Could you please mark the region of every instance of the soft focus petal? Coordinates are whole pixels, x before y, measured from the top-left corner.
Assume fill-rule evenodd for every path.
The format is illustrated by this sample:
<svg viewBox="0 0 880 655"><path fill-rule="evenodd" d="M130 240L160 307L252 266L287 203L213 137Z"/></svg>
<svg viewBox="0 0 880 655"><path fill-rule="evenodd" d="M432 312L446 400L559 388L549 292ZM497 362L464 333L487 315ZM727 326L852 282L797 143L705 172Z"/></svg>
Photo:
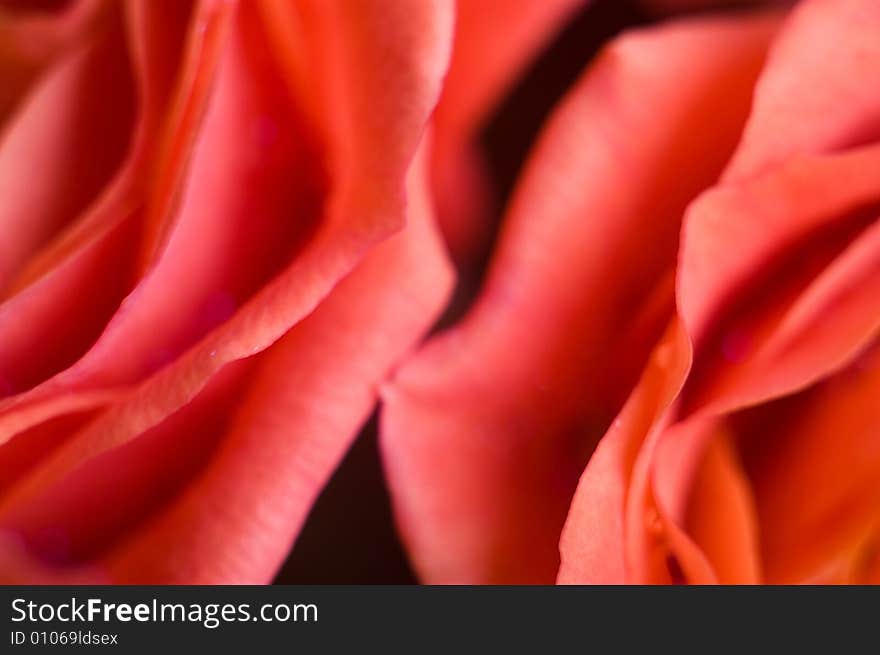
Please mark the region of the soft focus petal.
<svg viewBox="0 0 880 655"><path fill-rule="evenodd" d="M458 0L453 53L441 98L434 116L436 139L432 162L433 184L440 223L451 252L460 259L468 259L488 235L488 214L491 210L492 196L482 151L477 141L478 131L519 74L573 12L589 0Z"/></svg>
<svg viewBox="0 0 880 655"><path fill-rule="evenodd" d="M725 175L729 179L748 176L779 163L796 154L840 150L880 138L880 37L880 4L872 0L846 0L839 2L807 0L798 4L773 47L766 70L757 86L755 104L740 147Z"/></svg>
<svg viewBox="0 0 880 655"><path fill-rule="evenodd" d="M205 118L176 221L167 242L158 242L160 258L118 313L94 348L75 367L28 393L9 399L0 416L0 440L75 407L91 406L108 391L136 383L191 346L224 319L230 319L159 375L150 413L172 411L191 398L223 364L265 349L308 312L375 242L403 224L404 176L436 94L446 61L451 16L447 4L420 2L415 13L407 3L316 4L312 37L319 40L326 63L327 126L330 196L323 205L317 204L313 180L321 165L296 129L303 123L290 113L297 107L276 78L284 73L276 68L256 10L243 8L231 33L217 82L217 94L229 101L215 104ZM261 193L241 193L240 179L245 179ZM231 142L227 138L230 128L249 137ZM349 30L349 39L337 40L338 30Z"/></svg>
<svg viewBox="0 0 880 655"><path fill-rule="evenodd" d="M746 465L754 488L761 529L761 544L768 583L801 583L820 573L828 563L857 551L869 536L878 537L877 522L880 518L880 418L876 407L880 392L880 349L876 344L849 369L832 377L807 391L746 413L735 423L743 439Z"/></svg>
<svg viewBox="0 0 880 655"><path fill-rule="evenodd" d="M150 243L154 225L161 224L176 203L211 91L236 6L234 0L206 0L176 2L136 0L125 5L125 17L140 106L139 121L128 160L97 205L62 232L28 263L17 279L16 290L52 272L56 266L83 248L101 238L121 222L131 219L132 209L145 210L137 215L142 240Z"/></svg>
<svg viewBox="0 0 880 655"><path fill-rule="evenodd" d="M126 161L94 204L24 268L0 308L0 394L7 395L29 389L73 363L94 343L134 281L134 266L142 214L139 197L148 175L146 163L155 149L157 134L175 75L174 69L182 47L189 4L178 0L127 3L128 32L139 103L136 127ZM161 39L156 37L155 23L162 25ZM57 330L58 325L69 326L64 332ZM155 50L161 50L161 57L155 57Z"/></svg>
<svg viewBox="0 0 880 655"><path fill-rule="evenodd" d="M658 345L647 365L642 377L617 419L599 443L582 476L572 502L560 542L561 563L557 581L562 584L621 584L629 579L624 522L629 491L638 453L650 433L659 429L668 419L668 409L680 390L691 364L691 346L679 323L674 322Z"/></svg>
<svg viewBox="0 0 880 655"><path fill-rule="evenodd" d="M76 436L70 446L51 462L31 473L5 500L2 522L8 533L20 533L26 544L51 562L69 564L103 558L94 568L118 582L267 582L280 564L314 499L375 404L378 385L393 364L430 325L444 305L452 280L430 215L422 167L411 181L410 226L378 248L330 294L315 312L264 353L224 369L194 401L128 443L84 462L83 449L101 438L109 425L115 430L140 430L140 423L123 404ZM100 513L89 510L100 503Z"/></svg>
<svg viewBox="0 0 880 655"><path fill-rule="evenodd" d="M678 423L658 434L652 451L646 457L646 465L650 470L650 507L642 516L659 518L657 525L646 524L649 530L643 531L636 523L629 537L636 543L647 542L663 553L667 570L643 568L640 580L654 583L671 581L696 583L751 584L759 582L762 575L758 550L758 527L750 485L741 469L731 437L723 421L708 417Z"/></svg>
<svg viewBox="0 0 880 655"><path fill-rule="evenodd" d="M873 172L880 164L880 147L874 146L836 155L797 158L768 173L744 181L724 184L703 196L690 209L686 218L678 282L678 306L699 353L698 366L686 388L685 411L719 411L765 400L800 388L841 366L868 342L880 324L880 267L877 220L880 215L880 183Z"/></svg>
<svg viewBox="0 0 880 655"><path fill-rule="evenodd" d="M880 151L876 145L852 148L873 136L867 126L879 115L861 86L847 76L877 50L858 36L870 19L868 6L858 3L816 3L808 3L788 24L759 85L747 133L722 184L696 201L685 219L677 289L678 308L696 349L695 363L676 413L683 421L659 434L641 456L653 480L644 505L633 517L628 545L650 542L650 530L639 529L639 517L659 517L655 540L665 540L684 581L839 581L864 544L877 517L866 508L875 506L872 449L858 435L877 432L871 408L864 404L817 402L830 417L826 424L801 408L779 424L772 408L794 402L785 400L754 410L763 420L749 423L744 434L752 446L752 460L791 442L791 453L808 454L812 430L846 431L855 439L849 457L860 457L868 472L859 477L859 490L848 489L847 503L826 514L818 534L806 536L808 520L792 521L780 511L768 522L765 498L778 496L775 477L761 489L747 460L748 477L741 471L732 452L722 471L717 449L731 446L727 412L796 392L832 375L852 377L856 358L876 338L880 324L880 192L875 175ZM803 36L827 25L841 33L855 32L856 47L834 47L815 69L826 85L811 77L810 89L821 89L802 106L791 99L809 93L798 74L811 40ZM789 499L804 512L825 508L822 502L804 501L804 488L821 497L839 498L832 482L808 480L806 466L797 475L798 496ZM634 550L633 561L643 566L643 580L658 581L650 550ZM853 100L843 112L830 111L838 105L835 83ZM779 534L793 525L809 548ZM808 464L816 475L825 470L816 457ZM815 24L815 12L826 12L827 22ZM779 459L773 475L790 468ZM810 428L796 422L806 415Z"/></svg>
<svg viewBox="0 0 880 655"><path fill-rule="evenodd" d="M14 7L0 7L0 128L46 68L57 55L100 25L108 13L108 4L100 0L73 0L60 10L48 12L15 11Z"/></svg>
<svg viewBox="0 0 880 655"><path fill-rule="evenodd" d="M55 64L0 133L0 226L4 237L0 245L0 293L4 293L12 278L31 254L55 233L78 216L95 198L120 165L130 142L135 106L130 69L121 27L120 11L99 30Z"/></svg>
<svg viewBox="0 0 880 655"><path fill-rule="evenodd" d="M132 54L140 117L130 157L91 209L73 220L20 275L4 328L16 335L12 309L28 308L33 317L76 316L79 300L52 302L75 290L80 297L103 277L106 249L134 257L121 272L123 290L132 267L140 279L92 349L73 367L23 393L18 385L0 408L0 470L4 470L1 524L43 565L87 566L128 537L132 540L115 555L111 569L118 580L265 581L279 563L310 504L375 403L376 388L395 361L436 318L451 281L430 221L424 188L410 194L414 224L371 254L371 249L405 225L406 178L445 70L451 34L451 9L447 2L368 2L296 4L308 26L298 47L310 89L290 74L289 51L268 35L263 7L229 0L201 0L191 14L178 3L128 4L125 23ZM223 530L223 538L203 542L209 525ZM178 557L153 561L160 543ZM178 64L168 43L185 38ZM66 352L38 373L50 373L72 353ZM220 521L209 512L218 502L229 511ZM259 510L268 502L279 514L270 520ZM6 568L21 562L12 546ZM159 30L166 20L186 30ZM141 556L154 563L154 570L141 565Z"/></svg>
<svg viewBox="0 0 880 655"><path fill-rule="evenodd" d="M457 0L454 46L449 71L436 115L438 127L472 135L513 82L516 76L529 62L575 10L587 4L586 0L550 0L541 2L536 0Z"/></svg>
<svg viewBox="0 0 880 655"><path fill-rule="evenodd" d="M586 457L617 411L672 310L666 276L674 264L680 218L688 201L717 177L733 147L746 115L751 89L778 18L769 14L742 19L693 21L633 34L615 43L586 74L559 109L539 143L517 191L486 286L476 306L460 325L432 341L399 374L385 395L383 450L399 522L419 574L428 582L552 581L558 566L558 535ZM713 116L713 129L693 129L700 116Z"/></svg>
<svg viewBox="0 0 880 655"><path fill-rule="evenodd" d="M62 573L53 567L46 565L28 553L21 540L9 534L0 533L0 584L9 585L105 584L109 583L108 579L96 570L82 569Z"/></svg>

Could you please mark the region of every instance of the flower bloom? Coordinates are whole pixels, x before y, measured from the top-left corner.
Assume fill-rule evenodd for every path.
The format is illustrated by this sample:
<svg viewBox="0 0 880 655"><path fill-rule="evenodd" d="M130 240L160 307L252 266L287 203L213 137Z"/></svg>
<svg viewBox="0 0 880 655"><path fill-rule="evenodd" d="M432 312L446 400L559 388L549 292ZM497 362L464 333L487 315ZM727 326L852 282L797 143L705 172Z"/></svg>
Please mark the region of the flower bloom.
<svg viewBox="0 0 880 655"><path fill-rule="evenodd" d="M431 218L421 167L412 163L447 65L452 17L449 3L396 1L77 0L41 11L13 6L0 13L0 109L3 119L0 135L0 393L0 577L7 581L82 581L174 583L268 582L275 573L316 495L375 404L376 388L399 356L429 327L445 301L452 278Z"/></svg>
<svg viewBox="0 0 880 655"><path fill-rule="evenodd" d="M547 121L516 186L479 298L460 322L436 336L404 363L383 393L382 446L399 525L418 573L429 582L712 583L880 582L880 177L880 6L868 0L805 0L797 4L679 18L621 34L592 61Z"/></svg>
<svg viewBox="0 0 880 655"><path fill-rule="evenodd" d="M874 1L630 0L623 4L662 21L623 31L588 62L543 126L522 170L493 245L494 180L480 133L536 57L563 30L611 4L556 0L0 0L0 546L0 580L5 582L258 583L270 581L298 535L316 498L365 421L379 407L380 448L397 526L420 580L433 583L741 583L880 582L880 42L880 6ZM450 302L456 267L463 280L490 247L491 262L474 304L424 340Z"/></svg>

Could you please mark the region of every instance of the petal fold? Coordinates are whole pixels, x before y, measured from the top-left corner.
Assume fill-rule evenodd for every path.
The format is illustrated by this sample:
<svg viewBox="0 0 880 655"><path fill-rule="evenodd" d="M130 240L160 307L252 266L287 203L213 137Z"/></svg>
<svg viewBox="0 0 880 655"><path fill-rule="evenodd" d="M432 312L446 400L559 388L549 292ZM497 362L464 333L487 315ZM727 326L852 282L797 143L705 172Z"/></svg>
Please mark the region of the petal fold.
<svg viewBox="0 0 880 655"><path fill-rule="evenodd" d="M399 525L419 573L426 582L550 582L559 566L558 537L585 461L620 407L672 312L668 277L674 266L681 215L691 198L716 180L745 122L752 87L779 16L760 13L746 18L690 21L625 35L609 48L585 74L551 119L528 163L511 206L486 286L475 306L459 325L433 339L401 370L384 395L382 446ZM705 115L714 116L713 131L693 129L693 121Z"/></svg>

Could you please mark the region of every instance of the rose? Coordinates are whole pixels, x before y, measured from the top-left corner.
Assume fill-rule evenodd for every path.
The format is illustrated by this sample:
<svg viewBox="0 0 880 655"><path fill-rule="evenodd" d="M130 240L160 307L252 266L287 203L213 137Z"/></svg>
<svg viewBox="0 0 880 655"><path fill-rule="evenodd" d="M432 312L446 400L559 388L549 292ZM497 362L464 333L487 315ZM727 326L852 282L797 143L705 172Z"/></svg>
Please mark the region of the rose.
<svg viewBox="0 0 880 655"><path fill-rule="evenodd" d="M8 238L0 247L0 365L7 397L0 406L0 570L6 579L33 581L265 582L280 562L314 497L375 401L375 387L438 313L450 278L431 225L433 199L450 249L463 267L485 234L492 193L474 134L533 53L576 9L574 1L523 2L494 11L490 39L482 29L492 3L460 1L454 55L434 122L436 147L409 166L444 67L449 3L199 2L79 2L51 13L9 12L0 19L1 223ZM520 184L482 297L463 322L432 341L384 387L383 450L400 524L417 567L427 581L552 581L675 581L871 580L876 574L876 390L877 274L875 162L877 13L865 0L835 5L812 0L785 19L779 11L687 20L623 36L591 67L550 121ZM403 178L408 177L407 230L383 242L403 221ZM655 1L655 9L703 3ZM429 160L433 198L422 187ZM803 501L803 479L815 496Z"/></svg>
<svg viewBox="0 0 880 655"><path fill-rule="evenodd" d="M880 307L880 7L868 0L803 0L786 16L781 8L683 18L626 33L604 49L556 109L533 149L510 204L483 290L464 320L432 339L402 366L383 393L382 446L398 523L417 571L428 582L877 582L880 574L880 431L878 338Z"/></svg>
<svg viewBox="0 0 880 655"><path fill-rule="evenodd" d="M266 582L275 573L319 489L374 405L376 384L441 310L451 280L423 188L423 166L410 167L448 59L451 8L446 2L234 0L83 0L38 10L14 4L0 13L0 108L3 120L0 141L0 382L0 576L7 581L204 582Z"/></svg>

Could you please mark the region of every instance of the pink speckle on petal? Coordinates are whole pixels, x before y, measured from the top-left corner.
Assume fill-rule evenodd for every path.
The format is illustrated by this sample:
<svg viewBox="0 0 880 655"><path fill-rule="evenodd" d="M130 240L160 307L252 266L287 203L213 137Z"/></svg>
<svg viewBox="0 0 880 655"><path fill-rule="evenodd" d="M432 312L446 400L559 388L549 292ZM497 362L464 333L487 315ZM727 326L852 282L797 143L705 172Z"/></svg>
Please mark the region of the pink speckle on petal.
<svg viewBox="0 0 880 655"><path fill-rule="evenodd" d="M746 359L751 349L751 337L742 330L733 330L724 337L721 346L721 351L725 360L732 363L739 363Z"/></svg>

